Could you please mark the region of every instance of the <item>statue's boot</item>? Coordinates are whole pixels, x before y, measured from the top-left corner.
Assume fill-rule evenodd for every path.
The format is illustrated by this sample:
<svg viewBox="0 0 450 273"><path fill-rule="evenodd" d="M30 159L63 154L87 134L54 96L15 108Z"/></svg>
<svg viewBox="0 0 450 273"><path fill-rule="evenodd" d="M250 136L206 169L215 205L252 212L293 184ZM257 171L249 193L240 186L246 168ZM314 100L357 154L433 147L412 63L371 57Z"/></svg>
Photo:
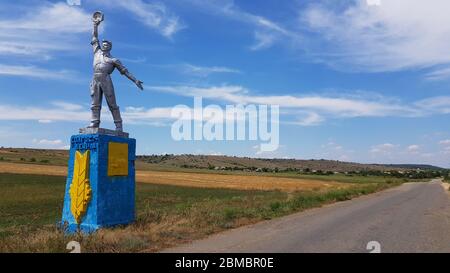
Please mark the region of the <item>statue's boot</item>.
<svg viewBox="0 0 450 273"><path fill-rule="evenodd" d="M119 107L117 107L110 109L113 117L113 119L116 127L116 131L121 132L123 132L123 128L121 116L120 112Z"/></svg>
<svg viewBox="0 0 450 273"><path fill-rule="evenodd" d="M123 132L123 129L122 122L115 122L116 127L116 131L121 132Z"/></svg>
<svg viewBox="0 0 450 273"><path fill-rule="evenodd" d="M92 128L99 128L100 123L100 119L101 107L96 106L92 106L94 107L91 107L91 122L89 126L87 127Z"/></svg>

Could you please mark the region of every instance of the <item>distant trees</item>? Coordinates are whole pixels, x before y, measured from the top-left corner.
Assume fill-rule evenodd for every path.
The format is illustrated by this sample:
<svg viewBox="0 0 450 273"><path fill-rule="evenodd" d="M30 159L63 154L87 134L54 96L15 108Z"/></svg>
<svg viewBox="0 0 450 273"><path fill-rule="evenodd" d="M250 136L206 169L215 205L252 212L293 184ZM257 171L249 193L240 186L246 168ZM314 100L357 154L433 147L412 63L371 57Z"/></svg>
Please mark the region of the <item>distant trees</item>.
<svg viewBox="0 0 450 273"><path fill-rule="evenodd" d="M314 175L325 175L329 176L339 174L349 176L374 176L391 177L407 179L427 179L439 177L443 177L449 181L449 170L441 169L430 169L417 167L417 169L400 168L393 166L391 170L388 166L380 165L377 166L326 160L322 159L318 160L307 160L299 161L295 160L269 159L266 158L256 159L246 157L242 158L222 156L212 156L185 154L181 155L167 154L162 155L153 155L137 156L138 159L151 164L158 164L162 163L167 165L193 169L204 169L220 171L239 171L250 172L273 173L288 173ZM300 165L299 167L291 167L296 164ZM301 165L306 166L302 168Z"/></svg>

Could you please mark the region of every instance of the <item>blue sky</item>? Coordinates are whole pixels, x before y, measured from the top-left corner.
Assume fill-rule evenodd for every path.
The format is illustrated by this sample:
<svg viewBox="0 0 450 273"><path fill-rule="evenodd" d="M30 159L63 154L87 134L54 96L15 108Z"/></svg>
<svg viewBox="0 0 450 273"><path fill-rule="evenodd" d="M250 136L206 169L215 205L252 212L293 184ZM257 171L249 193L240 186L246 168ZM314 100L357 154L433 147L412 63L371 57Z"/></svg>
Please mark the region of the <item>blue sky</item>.
<svg viewBox="0 0 450 273"><path fill-rule="evenodd" d="M368 163L424 163L450 167L450 19L446 12L450 7L447 0L423 1L419 0L267 1L210 0L168 1L133 0L128 1L82 0L80 6L73 6L64 1L19 0L0 2L0 146L55 148L67 147L70 137L89 122L89 86L92 70L92 54L90 44L92 23L90 18L93 11L102 10L105 14L105 21L101 27L100 36L113 42L112 53L138 78L144 82L145 91L141 92L130 82L116 71L113 76L118 103L123 113L125 130L138 140L138 154L184 153L291 158L321 158ZM274 152L263 153L257 149L255 141L173 141L171 135L171 108L179 103L193 107L193 96L203 94L205 104L227 105L241 103L280 104L280 148ZM113 127L105 101L102 127Z"/></svg>

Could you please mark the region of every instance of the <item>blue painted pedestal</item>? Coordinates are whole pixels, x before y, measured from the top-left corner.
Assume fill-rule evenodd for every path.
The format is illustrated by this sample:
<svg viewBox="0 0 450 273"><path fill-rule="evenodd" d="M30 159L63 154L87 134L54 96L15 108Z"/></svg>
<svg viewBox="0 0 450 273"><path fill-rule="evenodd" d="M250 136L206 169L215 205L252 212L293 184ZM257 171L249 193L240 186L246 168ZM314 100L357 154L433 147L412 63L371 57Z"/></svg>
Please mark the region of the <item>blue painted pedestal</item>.
<svg viewBox="0 0 450 273"><path fill-rule="evenodd" d="M71 144L67 178L62 217L61 226L65 228L67 233L72 233L79 230L85 233L89 233L103 227L109 227L124 224L129 224L135 220L135 160L136 140L134 139L101 134L80 134L71 137ZM73 180L75 156L76 151L83 153L90 150L89 171L89 182L91 190L91 197L80 224L77 223L71 211L71 199L69 190ZM128 175L116 176L108 176L109 142L128 144Z"/></svg>

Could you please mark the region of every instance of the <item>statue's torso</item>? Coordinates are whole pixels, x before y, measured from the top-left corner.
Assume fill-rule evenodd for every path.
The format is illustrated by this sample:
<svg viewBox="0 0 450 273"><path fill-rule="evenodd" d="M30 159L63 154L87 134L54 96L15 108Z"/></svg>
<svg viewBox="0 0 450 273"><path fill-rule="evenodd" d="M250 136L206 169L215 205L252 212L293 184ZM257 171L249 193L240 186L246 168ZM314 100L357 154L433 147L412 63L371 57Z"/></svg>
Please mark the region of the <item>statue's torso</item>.
<svg viewBox="0 0 450 273"><path fill-rule="evenodd" d="M102 51L98 50L94 55L94 60L93 64L94 68L94 73L99 73L107 75L111 74L114 70L115 66L114 65L114 59L110 56L104 55Z"/></svg>

